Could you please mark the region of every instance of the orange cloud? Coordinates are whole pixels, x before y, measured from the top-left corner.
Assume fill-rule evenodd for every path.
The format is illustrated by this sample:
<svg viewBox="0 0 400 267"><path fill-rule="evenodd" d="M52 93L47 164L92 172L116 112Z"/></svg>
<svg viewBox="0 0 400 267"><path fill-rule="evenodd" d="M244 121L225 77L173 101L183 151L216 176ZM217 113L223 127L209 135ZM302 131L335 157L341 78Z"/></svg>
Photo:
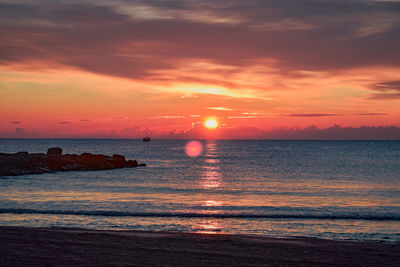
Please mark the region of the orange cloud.
<svg viewBox="0 0 400 267"><path fill-rule="evenodd" d="M23 122L25 133L45 132L55 136L62 135L66 130L75 135L119 136L140 135L142 129L151 128L160 136L169 132L184 132L190 130L192 124L211 116L217 116L227 127L236 128L241 124L247 129L269 130L278 127L306 127L312 124L327 128L337 124L354 127L365 125L400 125L399 99L400 43L398 6L395 2L373 1L319 1L315 0L255 1L250 5L241 1L187 1L183 4L174 0L163 3L156 1L76 1L34 2L4 0L0 9L0 70L1 83L0 98L0 132L14 132L16 122ZM135 132L123 130L134 128Z"/></svg>

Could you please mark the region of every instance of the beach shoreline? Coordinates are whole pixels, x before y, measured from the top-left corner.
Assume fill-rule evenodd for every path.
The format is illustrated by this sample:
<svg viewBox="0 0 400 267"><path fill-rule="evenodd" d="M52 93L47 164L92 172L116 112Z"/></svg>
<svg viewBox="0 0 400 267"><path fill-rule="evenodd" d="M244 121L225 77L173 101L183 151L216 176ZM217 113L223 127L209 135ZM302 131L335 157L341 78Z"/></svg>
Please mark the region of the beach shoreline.
<svg viewBox="0 0 400 267"><path fill-rule="evenodd" d="M73 265L132 266L398 266L400 259L400 244L392 244L372 242L346 241L339 241L304 237L300 238L276 238L247 235L213 234L119 230L91 230L79 228L39 228L4 226L0 226L0 249L3 253L0 259L0 266L41 266L46 265L69 266Z"/></svg>

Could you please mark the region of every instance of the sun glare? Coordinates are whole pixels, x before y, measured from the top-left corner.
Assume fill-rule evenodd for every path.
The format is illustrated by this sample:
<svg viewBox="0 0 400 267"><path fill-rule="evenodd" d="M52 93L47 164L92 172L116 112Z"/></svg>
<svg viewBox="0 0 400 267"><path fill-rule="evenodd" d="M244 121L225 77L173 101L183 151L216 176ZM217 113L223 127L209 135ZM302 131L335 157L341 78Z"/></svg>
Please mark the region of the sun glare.
<svg viewBox="0 0 400 267"><path fill-rule="evenodd" d="M205 125L206 127L210 129L214 129L218 127L218 123L217 120L213 119L214 118L210 118L206 120Z"/></svg>

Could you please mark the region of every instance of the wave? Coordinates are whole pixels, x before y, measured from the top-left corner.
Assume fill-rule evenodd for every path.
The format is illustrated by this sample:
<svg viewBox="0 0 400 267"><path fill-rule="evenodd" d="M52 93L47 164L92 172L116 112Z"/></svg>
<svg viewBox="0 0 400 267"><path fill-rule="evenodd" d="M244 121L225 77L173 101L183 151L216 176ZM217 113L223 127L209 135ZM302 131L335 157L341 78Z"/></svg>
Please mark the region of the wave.
<svg viewBox="0 0 400 267"><path fill-rule="evenodd" d="M204 213L165 212L134 212L112 211L95 210L91 211L53 210L20 209L0 209L0 214L32 214L55 215L65 215L88 216L122 217L163 217L200 218L234 219L309 219L332 220L376 220L383 221L381 220L400 221L400 214L264 214L232 213L222 213L218 214Z"/></svg>

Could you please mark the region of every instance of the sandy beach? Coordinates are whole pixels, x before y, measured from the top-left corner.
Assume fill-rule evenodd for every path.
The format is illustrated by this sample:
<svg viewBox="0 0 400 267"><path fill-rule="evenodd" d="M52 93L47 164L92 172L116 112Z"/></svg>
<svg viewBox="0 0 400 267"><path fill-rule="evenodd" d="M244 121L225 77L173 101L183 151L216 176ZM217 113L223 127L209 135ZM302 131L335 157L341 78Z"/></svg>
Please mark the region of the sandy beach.
<svg viewBox="0 0 400 267"><path fill-rule="evenodd" d="M0 227L0 248L1 252L0 261L0 266L91 266L209 266L399 266L400 260L400 245L368 242L338 241L324 240L309 238L272 238L237 235L227 235L132 231L107 231L65 228L42 228Z"/></svg>

